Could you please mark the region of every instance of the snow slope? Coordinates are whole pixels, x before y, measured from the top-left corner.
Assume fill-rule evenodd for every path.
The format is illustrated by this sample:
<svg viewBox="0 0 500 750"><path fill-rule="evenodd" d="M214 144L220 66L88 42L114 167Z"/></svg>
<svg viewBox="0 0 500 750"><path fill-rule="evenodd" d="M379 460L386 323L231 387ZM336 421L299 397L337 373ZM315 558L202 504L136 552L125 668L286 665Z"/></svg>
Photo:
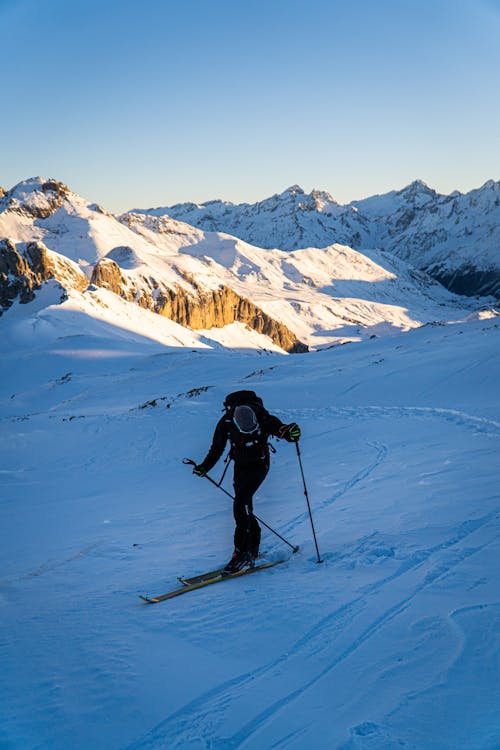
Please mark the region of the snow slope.
<svg viewBox="0 0 500 750"><path fill-rule="evenodd" d="M52 347L58 347L60 341L75 341L75 349L92 350L93 342L97 342L106 357L109 350L140 352L145 351L163 351L165 346L173 348L219 349L224 348L284 352L265 336L236 323L220 329L200 330L194 331L170 320L122 299L108 290L90 285L83 295L73 290L66 293L67 300L60 302L61 291L57 282L48 282L37 294L36 300L27 306L17 303L5 313L1 328L4 348L16 351L20 348L46 350Z"/></svg>
<svg viewBox="0 0 500 750"><path fill-rule="evenodd" d="M490 750L500 746L498 666L500 624L498 451L500 434L499 373L499 317L485 313L443 325L429 325L407 333L294 357L177 345L152 329L147 337L140 320L105 325L99 318L87 333L72 324L77 311L70 299L55 309L39 298L29 305L14 305L2 318L0 345L0 437L1 619L0 746L10 750L147 750L181 749L310 750ZM239 388L254 388L278 417L300 422L302 455L323 564L317 564L294 447L279 441L269 477L256 495L256 513L302 549L284 565L151 606L141 604L138 593L157 594L176 586L176 575L203 571L225 561L231 551L232 519L227 498L180 463L185 456L201 459L206 450L226 392ZM274 535L264 532L263 549L270 560L288 550Z"/></svg>

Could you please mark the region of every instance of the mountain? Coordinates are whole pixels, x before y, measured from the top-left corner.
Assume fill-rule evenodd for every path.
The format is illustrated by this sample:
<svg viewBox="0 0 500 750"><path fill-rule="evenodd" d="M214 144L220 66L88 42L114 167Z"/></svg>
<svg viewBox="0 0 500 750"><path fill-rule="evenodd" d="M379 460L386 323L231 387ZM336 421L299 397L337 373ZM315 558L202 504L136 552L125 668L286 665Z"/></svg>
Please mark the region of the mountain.
<svg viewBox="0 0 500 750"><path fill-rule="evenodd" d="M490 294L500 300L500 182L489 181L480 188L464 195L457 193L442 197L434 203L430 201L421 207L407 208L402 206L393 214L387 230L381 240L386 249L432 275L448 288L460 294Z"/></svg>
<svg viewBox="0 0 500 750"><path fill-rule="evenodd" d="M191 346L195 330L199 339L212 346L239 345L296 352L407 330L435 320L452 320L477 307L477 302L453 295L429 277L395 256L375 250L363 253L341 244L291 251L263 249L222 233L202 230L168 217L129 212L119 218L81 197L56 180L33 178L17 185L0 199L0 258L0 307L7 312L17 300L22 303L32 301L44 284L59 285L58 301L64 309L77 305L85 316L88 302L93 314L100 303L100 317L111 316L110 325L115 326L117 313L110 311L109 298L102 298L102 289L118 297L112 305L131 305L167 318L188 331ZM333 208L330 196L315 196L315 205ZM171 329L158 335L162 341L169 340ZM137 321L137 330L143 330L145 321ZM123 316L130 320L135 315L130 312ZM50 293L51 306L54 302L54 292Z"/></svg>
<svg viewBox="0 0 500 750"><path fill-rule="evenodd" d="M215 275L204 274L188 254L178 251L182 246L200 243L205 233L174 222L169 222L168 239L161 247L130 228L134 221L121 222L95 203L89 203L58 181L34 178L20 184L5 194L0 201L0 240L0 307L7 309L18 296L22 303L33 299L36 289L53 277L61 287L60 301L64 302L69 293L83 305L91 295L96 301L96 288L104 288L114 293L123 300L171 319L182 326L200 330L240 323L263 335L260 344L288 351L302 351L307 348L284 324L222 283ZM251 338L254 346L257 337L252 333ZM198 271L198 281L192 275Z"/></svg>
<svg viewBox="0 0 500 750"><path fill-rule="evenodd" d="M284 250L293 250L308 247L324 247L335 243L347 245L356 248L368 238L369 227L355 208L338 204L328 192L316 191L306 194L300 186L294 185L281 193L254 204L236 204L220 201L212 201L199 205L191 203L179 204L171 207L151 209L134 209L133 213L144 213L154 216L167 216L210 231L222 231L242 239L249 243L268 249L277 248Z"/></svg>
<svg viewBox="0 0 500 750"><path fill-rule="evenodd" d="M462 195L457 191L449 195L440 195L421 181L416 181L401 190L340 205L327 192L313 191L307 195L297 184L280 194L254 204L233 204L221 201L212 201L202 204L181 204L169 207L142 210L157 217L166 215L204 229L226 232L262 247L290 250L312 246L321 247L337 243L346 244L359 251L364 252L376 247L402 258L417 268L430 274L454 292L471 295L492 295L500 300L500 183L491 180L478 189Z"/></svg>

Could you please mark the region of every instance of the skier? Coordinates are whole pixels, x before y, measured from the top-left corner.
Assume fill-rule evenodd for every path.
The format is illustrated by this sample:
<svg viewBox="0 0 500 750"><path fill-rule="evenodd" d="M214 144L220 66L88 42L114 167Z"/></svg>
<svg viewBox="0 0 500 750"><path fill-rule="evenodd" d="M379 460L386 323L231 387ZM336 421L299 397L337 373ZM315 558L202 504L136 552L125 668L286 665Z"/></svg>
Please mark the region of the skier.
<svg viewBox="0 0 500 750"><path fill-rule="evenodd" d="M261 399L252 391L237 391L227 396L224 402L225 412L216 426L210 450L202 462L194 466L193 473L203 478L222 456L228 439L231 445L229 456L234 462L234 475L233 480L235 497L233 507L234 520L236 525L234 535L234 552L224 570L228 573L234 573L246 566L251 566L258 555L261 533L261 529L253 514L253 495L264 480L269 470L270 462L268 439L270 435L292 442L298 441L301 433L299 426L294 422L286 425L266 410Z"/></svg>

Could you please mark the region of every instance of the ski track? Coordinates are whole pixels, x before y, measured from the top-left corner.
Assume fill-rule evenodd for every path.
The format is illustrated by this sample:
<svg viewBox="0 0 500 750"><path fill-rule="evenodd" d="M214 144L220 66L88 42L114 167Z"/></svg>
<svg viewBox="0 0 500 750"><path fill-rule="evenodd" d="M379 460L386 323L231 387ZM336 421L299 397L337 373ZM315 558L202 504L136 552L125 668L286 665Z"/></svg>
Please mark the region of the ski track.
<svg viewBox="0 0 500 750"><path fill-rule="evenodd" d="M40 564L37 568L10 579L4 579L0 580L0 586L7 586L22 581L38 577L55 570L60 567L64 566L90 554L98 547L102 545L103 541L98 541L92 543L61 560L56 560L50 559Z"/></svg>
<svg viewBox="0 0 500 750"><path fill-rule="evenodd" d="M351 478L344 482L340 489L321 502L315 503L314 512L318 512L330 507L335 502L376 470L385 459L389 451L388 446L374 442L368 442L368 446L376 450L377 454L374 460L354 474ZM308 519L308 510L296 516L283 526L282 534L289 534L293 531Z"/></svg>
<svg viewBox="0 0 500 750"><path fill-rule="evenodd" d="M325 407L321 409L307 409L293 410L292 412L297 420L302 418L306 421L313 423L323 416L346 418L356 420L366 418L370 419L374 417L389 418L400 417L441 418L458 426L472 430L476 433L487 434L496 437L500 437L500 422L482 417L478 417L458 410L438 407L414 406L372 406L343 407Z"/></svg>
<svg viewBox="0 0 500 750"><path fill-rule="evenodd" d="M424 707L435 700L439 700L440 693L446 689L446 679L438 683L407 694L404 702L388 712L383 718L382 724L369 721L350 728L350 740L343 744L338 750L354 750L364 748L384 748L384 750L392 750L404 746L416 750L422 746L422 739L415 734L407 716L416 700L423 701ZM494 602L465 606L454 610L447 616L446 621L456 636L458 647L456 656L447 672L458 670L462 677L467 679L467 672L462 665L464 660L476 661L475 651L467 632L467 616L471 614L478 615L490 612L497 622L500 616L500 603ZM454 739L454 747L473 747L477 750L484 748L498 749L498 722L493 718L493 726L488 720L482 725L478 736L471 737L466 727L462 729L460 738ZM498 647L496 647L492 660L491 670L497 668L498 656ZM447 746L436 737L436 749L445 750ZM497 624L496 628L492 626L498 643L500 629ZM481 690L481 686L475 686L473 682L470 686L475 692ZM495 703L496 696L492 695L489 700ZM365 736L369 738L366 744L362 741ZM413 741L408 743L410 735ZM401 712L405 718L401 720ZM494 711L490 714L494 718ZM361 738L361 744L357 743Z"/></svg>
<svg viewBox="0 0 500 750"><path fill-rule="evenodd" d="M456 567L494 542L500 535L494 522L499 518L499 508L480 518L463 522L452 537L437 545L417 551L392 574L364 588L361 594L323 617L289 649L270 662L250 672L237 676L202 695L178 711L159 725L141 740L127 746L126 750L153 750L168 740L168 748L188 748L191 742L197 742L196 746L214 750L233 750L240 748L281 711L313 687L330 672L347 659L389 623L409 608L414 599L431 585L450 576ZM406 596L396 601L355 634L345 648L307 680L258 713L231 737L221 738L219 734L220 725L233 703L239 700L243 688L260 679L278 677L282 666L294 659L315 656L328 651L330 647L348 628L352 630L356 624L355 618L366 609L366 597L384 589L400 577L415 574L417 579ZM486 529L492 523L490 538L482 544L455 549L477 531Z"/></svg>

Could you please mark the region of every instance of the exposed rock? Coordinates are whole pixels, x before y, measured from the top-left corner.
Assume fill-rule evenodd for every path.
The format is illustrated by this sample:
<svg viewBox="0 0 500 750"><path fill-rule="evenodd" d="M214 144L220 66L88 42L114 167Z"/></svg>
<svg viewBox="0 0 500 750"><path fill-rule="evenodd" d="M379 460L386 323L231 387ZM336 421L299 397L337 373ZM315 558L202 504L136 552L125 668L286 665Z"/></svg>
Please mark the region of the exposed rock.
<svg viewBox="0 0 500 750"><path fill-rule="evenodd" d="M0 242L0 314L9 307L15 299L19 297L20 304L24 304L32 300L35 296L35 291L41 288L42 284L50 279L56 279L60 284L62 289L74 288L82 291L87 285L87 280L84 274L80 272L76 265L47 249L42 243L32 242L25 245L16 246L12 240L7 239Z"/></svg>
<svg viewBox="0 0 500 750"><path fill-rule="evenodd" d="M125 299L164 316L184 326L197 330L223 327L234 322L240 322L252 329L269 336L273 342L288 352L304 352L309 349L283 324L275 320L249 300L242 297L225 285L212 290L201 287L194 278L186 274L182 274L191 289L178 285L174 288L169 288L149 277L143 277L139 288L134 279L127 277L113 260L105 258L96 265L90 283L106 288Z"/></svg>
<svg viewBox="0 0 500 750"><path fill-rule="evenodd" d="M240 322L257 331L270 337L272 341L286 351L291 352L303 352L308 350L307 346L299 341L295 335L283 324L275 320L249 300L240 296L230 288L224 285L216 289L195 295L191 295L180 289L175 290L166 290L167 294L158 299L158 312L181 324L194 329L209 329L213 327L222 327L234 322Z"/></svg>
<svg viewBox="0 0 500 750"><path fill-rule="evenodd" d="M53 179L51 179L42 184L42 192L52 192L61 197L65 197L70 193L68 186L61 182Z"/></svg>
<svg viewBox="0 0 500 750"><path fill-rule="evenodd" d="M93 204L89 204L88 208L100 214L110 217L113 215L104 209L100 204L94 203Z"/></svg>
<svg viewBox="0 0 500 750"><path fill-rule="evenodd" d="M29 267L27 261L18 253L15 245L11 240L7 239L0 243L0 306L2 310L7 309L16 297L21 296L21 301L25 302L32 298L32 287L29 276Z"/></svg>
<svg viewBox="0 0 500 750"><path fill-rule="evenodd" d="M93 270L91 279L91 283L104 288L108 289L118 295L130 300L131 298L128 293L124 293L127 286L127 279L121 272L119 267L116 262L108 258L104 258L97 263Z"/></svg>

